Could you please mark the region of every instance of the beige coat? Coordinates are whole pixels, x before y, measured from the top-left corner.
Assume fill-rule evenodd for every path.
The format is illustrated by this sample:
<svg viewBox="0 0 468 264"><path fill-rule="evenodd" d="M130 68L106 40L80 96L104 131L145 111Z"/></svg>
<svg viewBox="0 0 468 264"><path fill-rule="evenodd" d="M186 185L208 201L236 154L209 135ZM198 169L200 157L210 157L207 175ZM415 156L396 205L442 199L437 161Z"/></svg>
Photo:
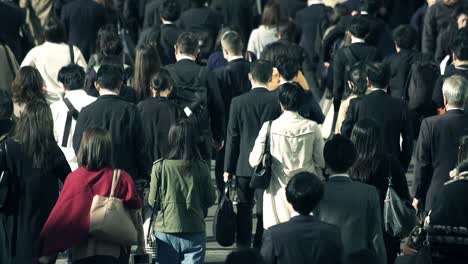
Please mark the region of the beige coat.
<svg viewBox="0 0 468 264"><path fill-rule="evenodd" d="M272 122L270 148L273 159L272 166L272 179L269 187L264 193L263 200L263 220L265 229L277 224L288 221L294 212L289 206L285 196L285 188L290 178L299 172L308 171L322 178L322 170L325 166L325 162L323 156L323 150L324 144L320 129L316 122L308 120L302 117L296 112L285 111L280 117ZM251 166L253 167L259 164L263 155L268 123L265 123L262 127L257 138L249 160Z"/></svg>

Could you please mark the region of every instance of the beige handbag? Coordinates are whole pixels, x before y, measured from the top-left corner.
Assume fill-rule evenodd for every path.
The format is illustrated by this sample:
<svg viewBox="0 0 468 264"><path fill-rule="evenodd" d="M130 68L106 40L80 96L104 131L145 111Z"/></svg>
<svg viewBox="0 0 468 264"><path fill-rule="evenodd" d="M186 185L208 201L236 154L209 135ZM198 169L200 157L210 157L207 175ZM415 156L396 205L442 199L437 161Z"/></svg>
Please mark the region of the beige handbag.
<svg viewBox="0 0 468 264"><path fill-rule="evenodd" d="M128 246L137 244L138 233L136 228L128 211L125 207L122 200L114 197L114 192L120 177L120 170L114 170L111 191L109 197L102 197L98 195L94 195L90 212L90 226L89 235L99 240L123 246Z"/></svg>

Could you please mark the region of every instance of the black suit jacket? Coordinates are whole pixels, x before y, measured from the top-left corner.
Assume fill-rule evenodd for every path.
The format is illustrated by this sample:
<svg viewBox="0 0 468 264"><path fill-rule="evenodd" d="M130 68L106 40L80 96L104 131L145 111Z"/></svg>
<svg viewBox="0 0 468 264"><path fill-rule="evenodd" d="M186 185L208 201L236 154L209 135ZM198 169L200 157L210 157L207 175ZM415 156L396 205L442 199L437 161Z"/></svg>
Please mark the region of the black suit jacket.
<svg viewBox="0 0 468 264"><path fill-rule="evenodd" d="M21 26L25 23L25 12L13 3L5 2L0 2L0 42L5 43L9 47L16 57L17 61L21 62L21 61L24 56L28 51L23 51L21 48L19 31Z"/></svg>
<svg viewBox="0 0 468 264"><path fill-rule="evenodd" d="M337 51L333 59L333 93L334 99L335 111L338 112L341 100L346 98L350 93L349 89L347 84L348 76L346 76L346 66L352 66L359 61L363 61L368 60L374 61L370 57L374 56L374 59L379 59L380 56L376 47L369 45L365 43L354 43L348 47L340 49ZM350 49L352 53L357 61L351 61L346 57L344 49Z"/></svg>
<svg viewBox="0 0 468 264"><path fill-rule="evenodd" d="M253 173L253 169L249 163L249 156L259 132L263 124L268 121L273 120L279 117L281 113L279 101L276 94L268 91L266 88L254 88L245 94L234 98L231 103L230 114L227 133L225 156L225 171L240 176L245 176L250 177Z"/></svg>
<svg viewBox="0 0 468 264"><path fill-rule="evenodd" d="M89 60L90 56L95 52L97 33L100 27L106 24L106 11L104 7L92 0L76 0L64 6L61 13L61 20L63 23L68 34L69 43L73 44L79 48L86 60Z"/></svg>
<svg viewBox="0 0 468 264"><path fill-rule="evenodd" d="M350 137L354 126L359 120L368 118L373 119L380 125L384 140L387 153L392 154L395 158L400 160L402 166L405 172L408 169L412 154L412 142L413 138L411 134L411 122L408 115L408 107L406 102L400 99L391 96L383 90L376 90L361 98L353 99L351 102L341 129L342 134ZM400 134L403 140L400 150Z"/></svg>
<svg viewBox="0 0 468 264"><path fill-rule="evenodd" d="M157 26L155 27L159 27L161 24L160 16L159 12L160 0L153 0L150 2L146 3L145 8L144 15L143 28L147 28Z"/></svg>
<svg viewBox="0 0 468 264"><path fill-rule="evenodd" d="M219 142L223 140L225 135L225 111L220 93L219 83L216 75L205 68L188 59L182 59L175 63L167 66L166 67L175 82L176 86L192 86L198 78L201 83L207 90L207 106L211 121L211 132L214 140Z"/></svg>
<svg viewBox="0 0 468 264"><path fill-rule="evenodd" d="M325 184L325 190L324 195L319 205L316 210L315 214L321 221L338 226L340 228L345 258L354 252L365 249L374 251L381 261L377 263L386 263L386 253L383 240L382 221L382 212L380 208L378 192L373 186L357 182L353 182L349 177L341 176L336 176L330 178Z"/></svg>
<svg viewBox="0 0 468 264"><path fill-rule="evenodd" d="M183 31L175 24L163 24L144 29L141 33L139 40L139 44L148 42L148 41L152 42L156 41L158 50L162 65L167 65L172 64L176 62L175 53L175 45L178 37Z"/></svg>
<svg viewBox="0 0 468 264"><path fill-rule="evenodd" d="M238 32L241 36L244 43L247 43L251 31L252 31L254 20L254 0L212 0L210 6L221 14L223 18L223 26L232 28Z"/></svg>
<svg viewBox="0 0 468 264"><path fill-rule="evenodd" d="M266 264L287 263L306 264L310 263L331 264L336 264L341 263L343 248L341 241L340 231L338 227L318 221L314 216L295 216L285 223L279 224L270 228L264 233L261 254Z"/></svg>
<svg viewBox="0 0 468 264"><path fill-rule="evenodd" d="M223 23L223 19L221 15L217 12L207 7L203 7L199 8L192 8L182 13L178 21L178 26L186 31L207 31L211 33L211 37L215 40L218 33Z"/></svg>
<svg viewBox="0 0 468 264"><path fill-rule="evenodd" d="M436 83L433 93L432 98L432 100L437 108L443 108L444 106L444 102L442 89L444 81L448 78L455 75L459 75L468 79L468 65L460 65L456 67L452 64L448 66L447 66L446 70L443 76L440 76Z"/></svg>
<svg viewBox="0 0 468 264"><path fill-rule="evenodd" d="M430 210L443 185L449 178L449 172L455 168L457 160L459 141L462 136L468 134L468 115L460 110L451 110L445 114L424 119L422 123L416 150L415 179L415 198L425 201L425 206L426 210Z"/></svg>
<svg viewBox="0 0 468 264"><path fill-rule="evenodd" d="M78 117L73 138L73 147L76 153L79 149L82 135L87 128L98 127L107 130L110 134L112 141L113 166L117 168L126 170L134 179L142 178L148 180L151 167L151 163L149 159L144 138L140 116L135 105L126 101L119 96L113 95L102 95L93 103L83 108Z"/></svg>

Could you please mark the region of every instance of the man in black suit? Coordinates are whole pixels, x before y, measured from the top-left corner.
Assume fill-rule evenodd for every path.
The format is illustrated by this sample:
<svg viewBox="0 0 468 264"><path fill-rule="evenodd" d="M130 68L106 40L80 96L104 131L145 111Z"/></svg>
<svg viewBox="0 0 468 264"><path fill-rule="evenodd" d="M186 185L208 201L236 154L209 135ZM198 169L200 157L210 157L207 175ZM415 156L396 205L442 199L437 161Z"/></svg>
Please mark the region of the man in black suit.
<svg viewBox="0 0 468 264"><path fill-rule="evenodd" d="M343 48L338 50L335 55L333 61L333 90L335 113L338 113L341 101L347 97L350 93L347 82L348 78L348 73L347 68L351 67L358 62L363 61L373 61L379 59L378 49L373 46L369 45L365 42L365 39L368 35L370 31L370 27L368 21L360 17L353 17L353 18L346 34L350 35L352 44L348 47Z"/></svg>
<svg viewBox="0 0 468 264"><path fill-rule="evenodd" d="M324 195L319 205L313 213L322 221L340 227L343 246L343 257L347 258L354 253L363 250L369 250L375 253L379 259L379 264L386 264L387 260L385 247L383 239L383 234L382 211L380 207L380 201L377 189L370 185L353 181L347 173L349 169L353 164L357 156L356 150L351 140L342 135L336 135L324 145L324 158L330 175L325 185Z"/></svg>
<svg viewBox="0 0 468 264"><path fill-rule="evenodd" d="M311 215L311 213L319 203L323 196L324 192L324 186L320 179L314 174L307 172L302 172L292 177L289 181L286 187L286 198L298 215L291 218L288 222L279 224L268 229L264 234L263 245L262 244L261 254L266 264L283 263L309 263L332 264L342 263L343 246L342 245L339 227L319 221L316 217Z"/></svg>
<svg viewBox="0 0 468 264"><path fill-rule="evenodd" d="M76 0L69 3L64 6L61 12L61 20L64 25L68 35L68 42L78 47L87 61L94 52L96 47L96 39L99 28L106 24L106 12L104 7L92 0Z"/></svg>
<svg viewBox="0 0 468 264"><path fill-rule="evenodd" d="M464 77L458 76L452 76L445 80L443 87L444 102L447 113L442 115L427 118L423 120L421 127L416 150L415 179L415 196L413 202L413 207L418 208L419 203L423 204L426 211L431 210L435 199L440 193L440 191L445 182L449 180L449 172L456 167L459 143L461 137L468 134L468 116L463 109L465 105L467 94L468 81Z"/></svg>
<svg viewBox="0 0 468 264"><path fill-rule="evenodd" d="M206 90L207 100L206 105L210 118L210 124L200 124L202 131L198 131L204 136L206 147L201 155L209 161L211 158L210 150L212 142L218 151L223 147L224 143L225 129L225 118L223 102L220 93L219 84L216 76L212 73L207 71L205 67L200 66L195 62L198 52L198 39L193 33L185 32L180 35L176 43L175 51L177 63L166 66L174 81L176 88L189 88L201 85Z"/></svg>
<svg viewBox="0 0 468 264"><path fill-rule="evenodd" d="M158 27L163 23L160 19L161 16L160 11L160 5L162 1L163 0L151 0L146 3L144 9L144 14L143 27L144 29L152 27ZM181 8L182 11L188 9L190 0L178 0L172 2L177 2Z"/></svg>
<svg viewBox="0 0 468 264"><path fill-rule="evenodd" d="M341 129L342 134L350 137L355 124L360 120L368 118L373 119L379 124L385 141L386 151L391 154L400 161L405 173L407 170L411 161L412 149L411 121L409 117L408 106L406 102L399 98L395 98L388 94L386 90L388 85L389 79L388 69L382 64L376 63L367 65L368 94L361 98L351 100L346 116ZM400 148L400 135L402 139Z"/></svg>
<svg viewBox="0 0 468 264"><path fill-rule="evenodd" d="M0 1L0 43L4 43L8 46L15 56L17 61L21 62L24 57L28 51L24 51L21 49L20 34L20 28L25 22L25 12L21 9L15 4L11 1Z"/></svg>
<svg viewBox="0 0 468 264"><path fill-rule="evenodd" d="M253 88L249 92L234 98L231 103L230 114L227 133L225 160L225 170L224 177L225 183L235 175L239 200L237 207L237 247L250 247L251 243L252 219L255 190L249 187L250 180L253 173L253 169L249 163L249 156L261 127L264 122L276 119L280 116L281 112L278 96L274 93L271 93L266 87L271 78L273 70L272 66L269 62L262 60L258 60L251 64L249 77ZM258 221L257 226L257 230L254 240L254 247L259 247L261 240L263 231L262 216L261 212L262 206L257 203L257 217ZM257 201L263 197L263 190L257 194Z"/></svg>
<svg viewBox="0 0 468 264"><path fill-rule="evenodd" d="M98 99L93 103L83 108L78 117L73 138L73 147L76 153L79 149L83 133L87 128L98 127L105 129L110 133L112 139L113 155L113 164L116 168L123 169L132 176L134 180L141 179L149 179L149 175L151 167L151 162L145 147L144 136L140 116L136 106L126 101L118 95L121 85L122 75L122 71L120 67L108 65L102 65L97 74L97 78L95 83L100 95Z"/></svg>
<svg viewBox="0 0 468 264"><path fill-rule="evenodd" d="M224 56L228 62L226 66L216 71L219 81L221 89L221 94L224 104L224 108L226 111L225 120L229 120L229 112L232 99L251 90L251 84L249 80L250 62L244 59L243 54L243 44L240 35L234 31L228 31L222 36L221 41ZM220 193L222 193L224 189L223 173L224 171L224 157L225 150L224 148L217 153L215 171L217 187Z"/></svg>

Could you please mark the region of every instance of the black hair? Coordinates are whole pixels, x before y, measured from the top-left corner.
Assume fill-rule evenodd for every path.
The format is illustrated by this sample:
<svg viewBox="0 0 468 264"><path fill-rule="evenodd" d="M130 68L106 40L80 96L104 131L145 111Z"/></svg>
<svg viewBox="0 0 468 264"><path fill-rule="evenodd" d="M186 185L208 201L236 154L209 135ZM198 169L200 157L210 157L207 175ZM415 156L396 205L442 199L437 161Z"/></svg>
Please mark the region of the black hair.
<svg viewBox="0 0 468 264"><path fill-rule="evenodd" d="M376 16L381 6L382 5L381 0L364 0L363 7L362 5L362 10L367 12L370 16Z"/></svg>
<svg viewBox="0 0 468 264"><path fill-rule="evenodd" d="M123 71L122 67L121 67L114 65L110 65L106 64L101 66L100 67L96 76L96 83L100 86L105 89L112 90L116 90L120 89L122 83Z"/></svg>
<svg viewBox="0 0 468 264"><path fill-rule="evenodd" d="M366 92L368 88L367 85L367 63L363 62L359 62L355 64L350 68L348 76L348 80L354 84L353 88L349 87L351 90L352 94L354 94L360 96L365 95Z"/></svg>
<svg viewBox="0 0 468 264"><path fill-rule="evenodd" d="M181 14L181 7L178 1L170 0L162 0L161 4L160 2L159 10L161 18L162 18L167 21L173 22L178 20Z"/></svg>
<svg viewBox="0 0 468 264"><path fill-rule="evenodd" d="M296 61L284 55L282 55L277 58L277 62L276 67L280 75L287 81L291 81L298 75L300 68Z"/></svg>
<svg viewBox="0 0 468 264"><path fill-rule="evenodd" d="M274 0L269 0L266 4L263 10L263 12L261 20L261 25L271 28L278 28L283 21L284 21L279 3L278 2Z"/></svg>
<svg viewBox="0 0 468 264"><path fill-rule="evenodd" d="M463 61L468 60L468 43L467 45L468 39L468 28L462 28L458 30L457 31L455 37L451 45L452 47L452 51L458 59Z"/></svg>
<svg viewBox="0 0 468 264"><path fill-rule="evenodd" d="M110 134L105 130L101 128L87 128L84 132L82 136L80 145L79 150L77 156L77 160L80 167L82 166L86 168L91 171L98 171L104 168L108 167L112 167L112 142Z"/></svg>
<svg viewBox="0 0 468 264"><path fill-rule="evenodd" d="M232 252L228 255L226 259L225 264L247 264L245 263L252 264L264 264L264 262L262 258L259 253L255 250L253 249L247 248L245 249L240 249Z"/></svg>
<svg viewBox="0 0 468 264"><path fill-rule="evenodd" d="M207 0L190 0L192 4L192 7L202 7L206 4Z"/></svg>
<svg viewBox="0 0 468 264"><path fill-rule="evenodd" d="M150 87L151 89L156 91L156 97L159 97L160 92L168 90L174 87L174 83L168 70L164 68L161 68L159 72L154 74L151 78L150 83Z"/></svg>
<svg viewBox="0 0 468 264"><path fill-rule="evenodd" d="M368 35L370 31L370 27L369 23L365 18L358 16L352 18L351 22L348 29L351 34L355 37L361 39L365 39Z"/></svg>
<svg viewBox="0 0 468 264"><path fill-rule="evenodd" d="M122 55L123 49L122 41L121 40L114 25L110 24L104 26L100 28L97 35L96 44L96 50L98 57L98 61L100 64L102 59L112 57L116 57L121 60L120 56Z"/></svg>
<svg viewBox="0 0 468 264"><path fill-rule="evenodd" d="M142 45L137 47L135 60L135 64L133 78L133 88L135 89L137 98L138 101L142 101L147 98L151 97L150 80L152 76L156 73L160 71L161 67L161 62L158 51L156 46L151 45Z"/></svg>
<svg viewBox="0 0 468 264"><path fill-rule="evenodd" d="M168 154L167 159L178 160L190 161L201 160L202 158L200 153L199 146L197 140L199 136L193 124L190 120L186 119L180 119L174 123L171 127L169 131L168 137L168 141L170 148Z"/></svg>
<svg viewBox="0 0 468 264"><path fill-rule="evenodd" d="M44 36L45 40L54 43L63 43L67 42L67 38L65 29L63 25L60 20L58 20L55 16L51 16L47 21L44 27Z"/></svg>
<svg viewBox="0 0 468 264"><path fill-rule="evenodd" d="M181 54L185 54L189 55L196 56L199 50L198 41L199 41L197 37L194 33L190 32L183 32L178 38L176 44L176 49L178 49Z"/></svg>
<svg viewBox="0 0 468 264"><path fill-rule="evenodd" d="M11 93L8 90L0 89L0 119L11 118L13 114L13 102Z"/></svg>
<svg viewBox="0 0 468 264"><path fill-rule="evenodd" d="M237 32L233 31L228 31L223 34L221 41L223 48L227 50L234 55L242 55L243 49L243 45L241 37Z"/></svg>
<svg viewBox="0 0 468 264"><path fill-rule="evenodd" d="M251 64L250 69L250 73L253 79L257 82L264 84L268 83L271 80L273 71L273 67L271 63L265 60L256 60Z"/></svg>
<svg viewBox="0 0 468 264"><path fill-rule="evenodd" d="M27 104L32 101L40 99L45 101L45 92L43 88L44 86L44 82L39 71L35 68L31 66L25 66L20 68L13 81L11 90L14 102L22 104Z"/></svg>
<svg viewBox="0 0 468 264"><path fill-rule="evenodd" d="M302 35L302 31L300 27L294 22L292 21L288 21L288 22L281 25L280 24L279 31L279 36L280 36L282 40L286 40L290 43L299 44Z"/></svg>
<svg viewBox="0 0 468 264"><path fill-rule="evenodd" d="M417 42L418 38L416 30L411 26L409 25L399 25L393 32L393 39L396 44L399 48L406 49L413 49Z"/></svg>
<svg viewBox="0 0 468 264"><path fill-rule="evenodd" d="M300 172L292 177L289 181L285 189L287 201L291 204L295 211L302 215L310 215L310 214L320 202L324 194L324 187L322 182L317 176L312 173L308 172Z"/></svg>
<svg viewBox="0 0 468 264"><path fill-rule="evenodd" d="M63 67L59 70L58 75L58 81L61 82L66 89L71 90L83 89L84 87L85 80L86 76L84 69L80 66L76 64L70 64L68 65Z"/></svg>
<svg viewBox="0 0 468 264"><path fill-rule="evenodd" d="M349 170L356 160L357 154L355 147L351 140L343 135L339 134L333 136L331 140L330 140L325 144L323 153L325 161L328 167L332 169L335 173L344 173Z"/></svg>
<svg viewBox="0 0 468 264"><path fill-rule="evenodd" d="M387 88L388 85L390 80L390 73L389 69L387 65L382 63L370 63L372 64L368 64L367 71L367 75L368 79L373 86L377 88L383 89Z"/></svg>
<svg viewBox="0 0 468 264"><path fill-rule="evenodd" d="M303 88L299 85L295 83L285 83L281 85L280 85L278 89L280 89L279 92L279 99L282 106L284 110L289 111L298 112L301 108L303 104L304 98L304 92Z"/></svg>

